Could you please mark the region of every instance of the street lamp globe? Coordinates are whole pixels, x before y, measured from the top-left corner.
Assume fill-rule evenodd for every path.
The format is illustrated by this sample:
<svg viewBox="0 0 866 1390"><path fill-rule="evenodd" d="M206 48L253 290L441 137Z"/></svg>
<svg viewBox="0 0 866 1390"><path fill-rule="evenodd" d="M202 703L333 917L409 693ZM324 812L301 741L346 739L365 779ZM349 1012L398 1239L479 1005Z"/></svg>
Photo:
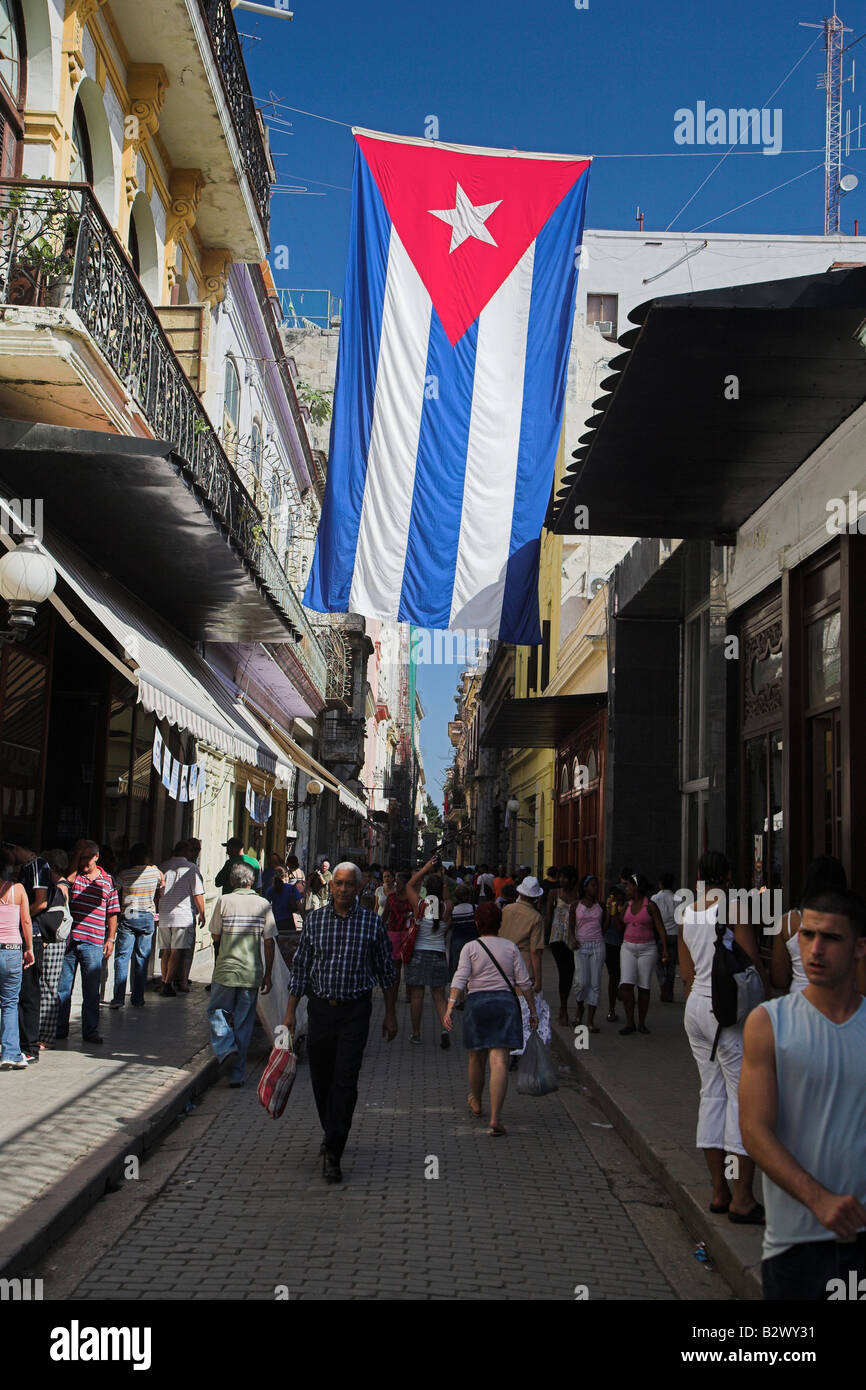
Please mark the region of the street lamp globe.
<svg viewBox="0 0 866 1390"><path fill-rule="evenodd" d="M324 791L324 786L322 782L314 778L307 782L306 790L308 795L313 797L317 797Z"/></svg>
<svg viewBox="0 0 866 1390"><path fill-rule="evenodd" d="M510 798L506 804L506 808L509 813L513 815L517 814L519 812L521 803L517 798Z"/></svg>
<svg viewBox="0 0 866 1390"><path fill-rule="evenodd" d="M29 537L19 545L6 553L0 561L0 597L11 603L20 603L31 606L44 602L54 590L56 583L56 570L47 556L39 550L34 539Z"/></svg>

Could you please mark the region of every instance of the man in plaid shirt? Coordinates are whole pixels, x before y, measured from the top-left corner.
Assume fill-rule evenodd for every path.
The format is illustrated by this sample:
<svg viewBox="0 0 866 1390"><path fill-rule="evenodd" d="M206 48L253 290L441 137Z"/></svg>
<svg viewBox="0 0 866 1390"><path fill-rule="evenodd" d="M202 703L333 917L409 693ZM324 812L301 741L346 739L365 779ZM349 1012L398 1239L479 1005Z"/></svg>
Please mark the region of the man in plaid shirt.
<svg viewBox="0 0 866 1390"><path fill-rule="evenodd" d="M396 976L390 943L382 919L374 911L361 907L358 901L362 880L360 868L349 862L338 864L331 880L331 901L307 916L290 974L288 1006L283 1023L293 1035L297 1002L305 993L308 998L308 1025L307 1048L315 1100L324 1135L320 1151L323 1157L323 1175L328 1182L341 1182L340 1160L346 1144L357 1099L357 1083L369 1030L373 987L378 982L386 996L383 1035L390 1043L396 1036Z"/></svg>
<svg viewBox="0 0 866 1390"><path fill-rule="evenodd" d="M85 1042L101 1044L104 1039L98 1034L100 978L103 958L108 959L113 951L120 907L116 888L112 878L98 866L99 848L94 841L84 841L80 847L77 872L70 874L71 887L69 905L73 921L58 987L59 1017L56 1037L60 1039L68 1036L71 999L76 972L80 965L82 976L82 1034Z"/></svg>

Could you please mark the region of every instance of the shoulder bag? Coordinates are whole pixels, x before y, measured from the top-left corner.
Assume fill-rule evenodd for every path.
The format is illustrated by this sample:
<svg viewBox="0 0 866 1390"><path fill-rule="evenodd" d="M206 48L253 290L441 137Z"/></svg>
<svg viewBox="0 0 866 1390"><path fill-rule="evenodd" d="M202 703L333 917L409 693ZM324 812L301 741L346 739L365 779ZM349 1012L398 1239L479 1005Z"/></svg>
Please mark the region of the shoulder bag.
<svg viewBox="0 0 866 1390"><path fill-rule="evenodd" d="M69 903L69 894L64 892L59 883L55 888L49 904L37 917L39 928L44 941L49 944L53 944L66 941L72 928L73 921ZM68 881L62 879L61 883L65 883L69 887Z"/></svg>

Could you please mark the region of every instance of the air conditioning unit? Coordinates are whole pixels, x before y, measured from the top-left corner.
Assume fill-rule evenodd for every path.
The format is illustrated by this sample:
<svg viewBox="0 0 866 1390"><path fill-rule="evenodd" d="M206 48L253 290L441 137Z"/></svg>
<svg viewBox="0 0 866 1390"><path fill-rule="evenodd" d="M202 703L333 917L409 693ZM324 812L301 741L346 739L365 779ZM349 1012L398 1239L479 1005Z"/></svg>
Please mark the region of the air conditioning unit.
<svg viewBox="0 0 866 1390"><path fill-rule="evenodd" d="M607 337L612 336L614 329L614 325L612 321L598 321L593 325L600 335Z"/></svg>
<svg viewBox="0 0 866 1390"><path fill-rule="evenodd" d="M607 581L605 576L594 576L590 578L588 591L590 599L596 596Z"/></svg>

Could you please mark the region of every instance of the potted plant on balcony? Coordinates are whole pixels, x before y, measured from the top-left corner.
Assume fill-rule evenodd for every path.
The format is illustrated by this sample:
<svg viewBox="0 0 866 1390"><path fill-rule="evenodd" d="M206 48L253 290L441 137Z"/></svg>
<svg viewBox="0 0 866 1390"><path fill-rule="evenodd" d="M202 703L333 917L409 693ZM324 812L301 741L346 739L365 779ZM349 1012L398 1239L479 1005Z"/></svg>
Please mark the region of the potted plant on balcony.
<svg viewBox="0 0 866 1390"><path fill-rule="evenodd" d="M70 191L61 187L41 188L35 180L31 187L24 184L8 189L0 209L0 220L9 226L10 245L15 244L9 274L9 299L13 302L27 302L67 308L71 304L76 242L81 218L80 209L73 207Z"/></svg>

